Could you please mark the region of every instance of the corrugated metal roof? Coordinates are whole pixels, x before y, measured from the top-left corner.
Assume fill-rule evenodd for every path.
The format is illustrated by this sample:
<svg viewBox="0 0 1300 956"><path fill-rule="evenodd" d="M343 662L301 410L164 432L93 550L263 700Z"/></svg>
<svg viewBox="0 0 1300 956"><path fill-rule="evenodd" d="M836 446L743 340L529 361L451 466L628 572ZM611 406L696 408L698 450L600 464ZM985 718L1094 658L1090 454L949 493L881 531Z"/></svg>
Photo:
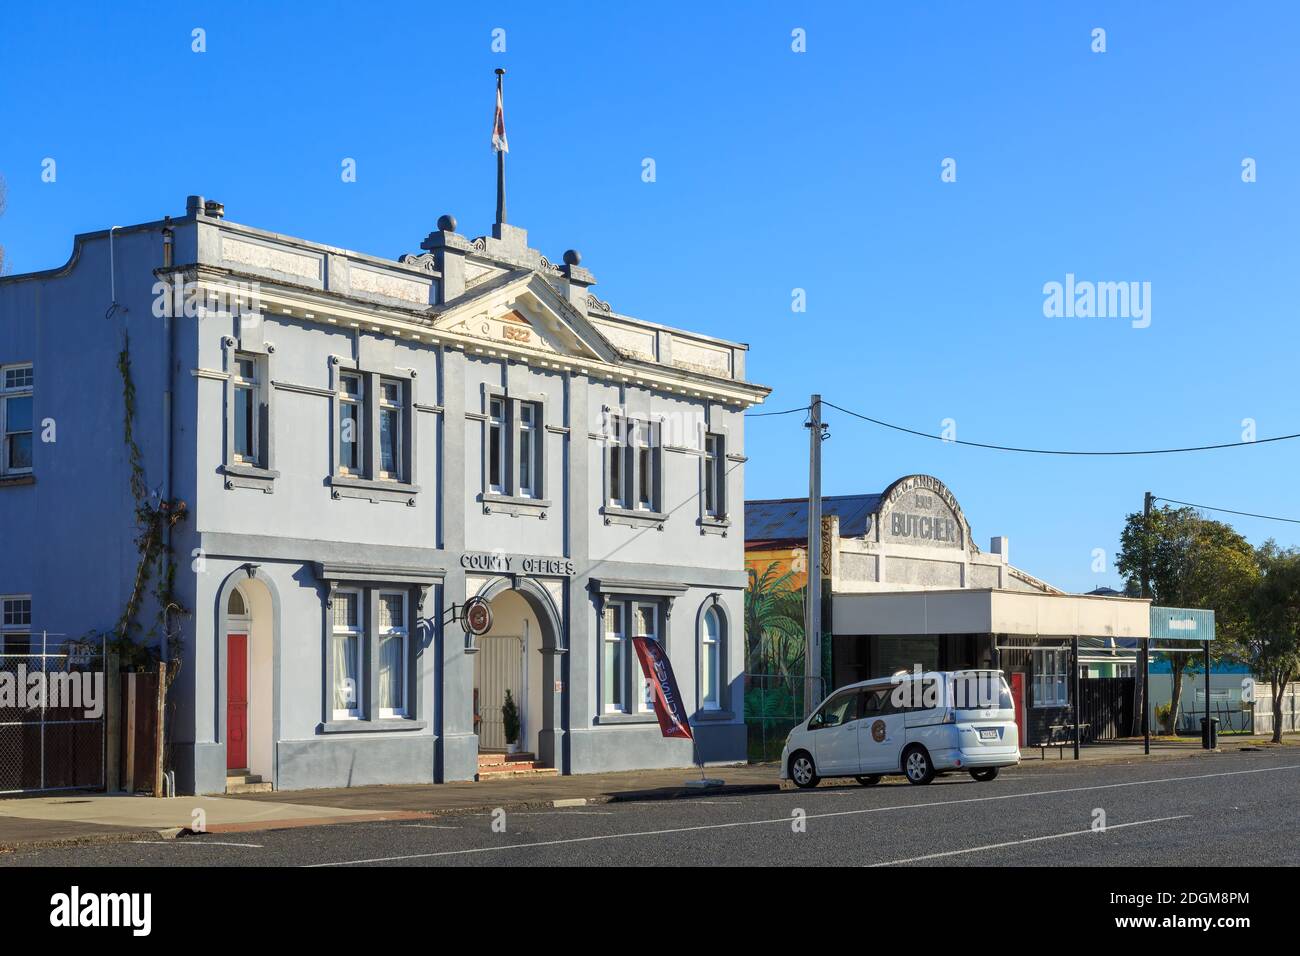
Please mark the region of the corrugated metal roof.
<svg viewBox="0 0 1300 956"><path fill-rule="evenodd" d="M745 501L745 531L747 542L772 541L807 540L808 498ZM870 515L880 507L881 495L877 494L860 495L823 496L823 515L838 515L840 520L840 534L844 537L863 537L870 526Z"/></svg>

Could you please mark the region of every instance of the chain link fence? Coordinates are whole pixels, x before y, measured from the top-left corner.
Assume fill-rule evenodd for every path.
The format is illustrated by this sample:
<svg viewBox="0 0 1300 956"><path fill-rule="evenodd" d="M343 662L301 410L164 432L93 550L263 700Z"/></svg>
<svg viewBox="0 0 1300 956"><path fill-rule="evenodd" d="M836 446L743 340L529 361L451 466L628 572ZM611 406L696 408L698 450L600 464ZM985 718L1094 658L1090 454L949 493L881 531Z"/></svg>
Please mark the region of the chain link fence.
<svg viewBox="0 0 1300 956"><path fill-rule="evenodd" d="M90 644L43 634L19 639L8 635L0 654L0 794L62 789L101 788L105 786L106 709L105 648L103 640Z"/></svg>
<svg viewBox="0 0 1300 956"><path fill-rule="evenodd" d="M806 699L815 704L823 697L819 679L793 675L745 673L745 717L748 745L748 757L751 762L779 760L788 732L804 719Z"/></svg>

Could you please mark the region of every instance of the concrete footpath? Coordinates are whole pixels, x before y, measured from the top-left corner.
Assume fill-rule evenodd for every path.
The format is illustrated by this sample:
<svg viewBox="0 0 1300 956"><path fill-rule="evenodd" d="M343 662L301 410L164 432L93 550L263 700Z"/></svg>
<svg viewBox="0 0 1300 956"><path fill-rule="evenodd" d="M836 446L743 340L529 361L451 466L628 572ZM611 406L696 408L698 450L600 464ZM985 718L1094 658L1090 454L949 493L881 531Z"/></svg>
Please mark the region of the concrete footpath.
<svg viewBox="0 0 1300 956"><path fill-rule="evenodd" d="M418 819L458 813L588 805L619 801L676 799L702 794L771 792L791 784L780 782L775 762L707 768L707 777L724 780L720 787L702 791L687 784L701 776L696 768L564 776L528 776L434 785L377 786L225 796L158 798L81 792L0 800L0 852L50 846L182 837L201 828L209 832L241 832L346 823ZM1154 740L1150 757L1144 755L1139 741L1085 746L1077 764L1069 747L1060 756L1050 747L1044 760L1038 748L1025 748L1020 772L1047 773L1067 772L1081 763L1141 764L1156 760L1208 754L1192 740ZM1281 745L1268 744L1264 738L1221 738L1219 753L1300 745L1300 736L1291 736ZM823 781L822 786L857 786L850 780Z"/></svg>

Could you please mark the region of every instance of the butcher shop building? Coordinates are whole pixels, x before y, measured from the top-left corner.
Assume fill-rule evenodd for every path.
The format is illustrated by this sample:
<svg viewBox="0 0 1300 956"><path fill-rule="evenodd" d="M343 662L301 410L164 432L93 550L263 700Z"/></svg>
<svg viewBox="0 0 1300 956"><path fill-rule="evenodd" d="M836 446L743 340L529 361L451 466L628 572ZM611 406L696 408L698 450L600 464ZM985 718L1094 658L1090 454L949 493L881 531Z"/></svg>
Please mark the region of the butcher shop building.
<svg viewBox="0 0 1300 956"><path fill-rule="evenodd" d="M1001 668L1006 674L1015 696L1022 744L1034 744L1074 721L1072 653L1077 646L1081 674L1120 676L1116 668L1132 668L1132 640L1147 640L1150 630L1149 601L1118 596L1079 595L1064 592L1010 563L1008 538L993 536L984 550L973 539L969 522L955 495L940 479L928 475L905 475L879 493L824 497L822 526L823 624L823 691L868 678L921 669ZM808 537L807 498L750 501L746 503L747 565L759 574L773 562L802 561ZM1118 732L1128 735L1132 724L1128 720Z"/></svg>

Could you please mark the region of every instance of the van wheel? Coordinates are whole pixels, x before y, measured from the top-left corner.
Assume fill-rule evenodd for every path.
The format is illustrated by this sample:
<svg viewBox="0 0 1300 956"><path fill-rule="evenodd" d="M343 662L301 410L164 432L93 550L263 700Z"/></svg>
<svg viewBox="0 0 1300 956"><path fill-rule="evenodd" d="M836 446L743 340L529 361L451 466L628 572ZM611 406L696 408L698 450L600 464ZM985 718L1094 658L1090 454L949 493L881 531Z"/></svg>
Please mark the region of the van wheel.
<svg viewBox="0 0 1300 956"><path fill-rule="evenodd" d="M859 784L865 787L875 786L880 783L882 776L880 775L866 775L864 776L857 776L856 779Z"/></svg>
<svg viewBox="0 0 1300 956"><path fill-rule="evenodd" d="M811 755L804 751L798 751L790 758L790 775L797 787L806 789L817 787L819 780Z"/></svg>
<svg viewBox="0 0 1300 956"><path fill-rule="evenodd" d="M914 746L904 752L902 761L904 773L910 784L921 785L929 784L935 777L935 770L924 747Z"/></svg>
<svg viewBox="0 0 1300 956"><path fill-rule="evenodd" d="M994 780L998 775L998 768L995 767L991 768L986 768L970 771L970 774L973 779L980 782L988 782Z"/></svg>

